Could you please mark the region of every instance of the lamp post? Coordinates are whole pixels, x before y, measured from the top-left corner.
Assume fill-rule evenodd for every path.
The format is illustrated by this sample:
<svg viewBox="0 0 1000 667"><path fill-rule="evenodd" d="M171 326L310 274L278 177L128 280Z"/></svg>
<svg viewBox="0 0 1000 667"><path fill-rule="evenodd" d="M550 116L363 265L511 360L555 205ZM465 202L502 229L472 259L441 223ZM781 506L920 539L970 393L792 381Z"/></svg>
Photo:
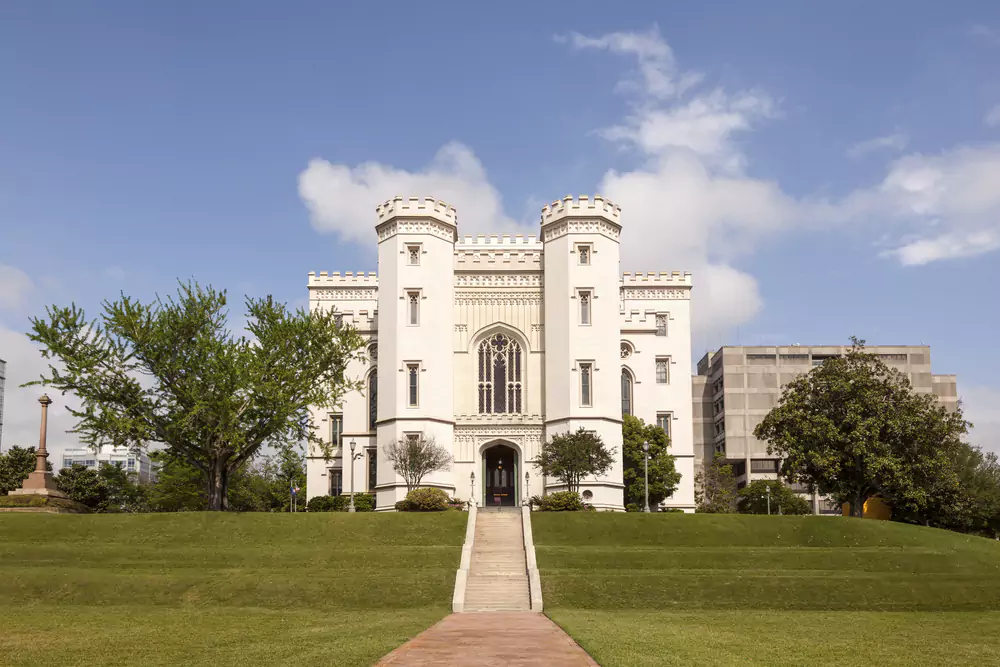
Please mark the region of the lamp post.
<svg viewBox="0 0 1000 667"><path fill-rule="evenodd" d="M350 450L351 454L350 461L350 502L348 512L352 513L356 512L354 501L354 473L355 461L363 456L361 453L355 454L356 442L352 437L350 444Z"/></svg>
<svg viewBox="0 0 1000 667"><path fill-rule="evenodd" d="M644 453L644 491L645 499L643 512L648 513L650 512L648 487L648 457L649 445L648 441L644 441L642 446Z"/></svg>
<svg viewBox="0 0 1000 667"><path fill-rule="evenodd" d="M527 506L530 495L529 486L530 474L527 470L525 473L524 504Z"/></svg>
<svg viewBox="0 0 1000 667"><path fill-rule="evenodd" d="M473 470L470 474L470 500L469 498L470 508L475 502L475 494L474 490L475 486L475 474Z"/></svg>
<svg viewBox="0 0 1000 667"><path fill-rule="evenodd" d="M767 510L767 514L770 515L771 513L770 496L771 498L771 488L769 484L765 487L766 489Z"/></svg>

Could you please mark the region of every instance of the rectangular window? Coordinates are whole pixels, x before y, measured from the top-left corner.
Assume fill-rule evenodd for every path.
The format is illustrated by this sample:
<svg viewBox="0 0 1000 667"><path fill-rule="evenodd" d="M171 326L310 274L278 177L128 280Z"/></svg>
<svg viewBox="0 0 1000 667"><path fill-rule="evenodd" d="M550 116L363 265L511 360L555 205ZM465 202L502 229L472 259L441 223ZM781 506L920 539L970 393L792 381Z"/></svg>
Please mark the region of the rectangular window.
<svg viewBox="0 0 1000 667"><path fill-rule="evenodd" d="M578 258L580 265L591 265L591 246L582 244L577 246Z"/></svg>
<svg viewBox="0 0 1000 667"><path fill-rule="evenodd" d="M579 291L580 311L580 325L591 325L591 302L592 296L590 291Z"/></svg>
<svg viewBox="0 0 1000 667"><path fill-rule="evenodd" d="M420 369L418 364L407 364L408 407L414 407L418 406L419 394L419 375Z"/></svg>
<svg viewBox="0 0 1000 667"><path fill-rule="evenodd" d="M413 442L417 442L421 440L422 436L422 432L409 432L405 433L405 437L408 441Z"/></svg>
<svg viewBox="0 0 1000 667"><path fill-rule="evenodd" d="M582 363L579 365L580 371L580 386L581 406L588 407L592 405L592 363Z"/></svg>
<svg viewBox="0 0 1000 667"><path fill-rule="evenodd" d="M420 266L420 259L421 249L419 245L409 245L407 248L407 263L411 266Z"/></svg>
<svg viewBox="0 0 1000 667"><path fill-rule="evenodd" d="M71 458L64 458L63 461L63 468L71 468L74 462L75 461Z"/></svg>
<svg viewBox="0 0 1000 667"><path fill-rule="evenodd" d="M329 414L330 428L330 442L335 447L341 446L343 437L343 416L340 414Z"/></svg>
<svg viewBox="0 0 1000 667"><path fill-rule="evenodd" d="M664 358L656 358L656 383L661 384L669 384L670 380L670 373L669 369L670 361L670 357Z"/></svg>
<svg viewBox="0 0 1000 667"><path fill-rule="evenodd" d="M368 479L368 492L374 492L377 482L377 451L374 449L369 449L366 451L368 459L367 461Z"/></svg>
<svg viewBox="0 0 1000 667"><path fill-rule="evenodd" d="M419 316L420 294L419 292L407 292L408 324L412 326L419 325Z"/></svg>
<svg viewBox="0 0 1000 667"><path fill-rule="evenodd" d="M343 471L339 467L334 469L330 469L329 473L330 479L330 490L329 495L334 496L342 495L343 489Z"/></svg>
<svg viewBox="0 0 1000 667"><path fill-rule="evenodd" d="M747 354L746 359L748 365L763 365L767 366L776 364L776 359L774 355L762 354Z"/></svg>
<svg viewBox="0 0 1000 667"><path fill-rule="evenodd" d="M127 470L130 471L134 471L135 469L135 460L134 458L131 458L127 459Z"/></svg>
<svg viewBox="0 0 1000 667"><path fill-rule="evenodd" d="M656 316L656 336L667 336L667 315L661 314Z"/></svg>
<svg viewBox="0 0 1000 667"><path fill-rule="evenodd" d="M671 431L672 413L658 413L656 422L657 426L663 429L668 437L668 439L671 435Z"/></svg>
<svg viewBox="0 0 1000 667"><path fill-rule="evenodd" d="M776 473L778 470L778 461L774 459L751 459L751 472L756 473Z"/></svg>

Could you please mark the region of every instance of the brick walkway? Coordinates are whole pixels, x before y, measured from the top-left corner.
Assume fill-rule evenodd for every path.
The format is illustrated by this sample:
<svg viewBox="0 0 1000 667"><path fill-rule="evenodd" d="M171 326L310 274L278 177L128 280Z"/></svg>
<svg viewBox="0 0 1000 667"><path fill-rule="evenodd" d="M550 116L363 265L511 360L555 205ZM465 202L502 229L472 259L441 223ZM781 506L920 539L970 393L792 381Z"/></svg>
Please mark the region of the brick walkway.
<svg viewBox="0 0 1000 667"><path fill-rule="evenodd" d="M530 612L481 612L475 613L452 614L380 660L375 667L411 667L438 666L471 667L484 666L525 667L597 667L597 663L564 632L544 615Z"/></svg>

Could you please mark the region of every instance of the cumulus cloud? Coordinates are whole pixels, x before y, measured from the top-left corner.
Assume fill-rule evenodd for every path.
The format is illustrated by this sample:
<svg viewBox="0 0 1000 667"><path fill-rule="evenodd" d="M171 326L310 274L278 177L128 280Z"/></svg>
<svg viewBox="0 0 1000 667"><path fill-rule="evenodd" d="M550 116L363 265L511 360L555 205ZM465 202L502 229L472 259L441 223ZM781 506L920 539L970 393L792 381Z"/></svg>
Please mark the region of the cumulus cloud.
<svg viewBox="0 0 1000 667"><path fill-rule="evenodd" d="M34 290L34 285L28 275L16 267L0 264L0 310L15 310L24 306L29 296Z"/></svg>
<svg viewBox="0 0 1000 667"><path fill-rule="evenodd" d="M374 240L375 206L395 196L432 196L456 207L461 227L467 230L484 231L514 230L517 224L504 213L501 195L490 182L482 163L467 146L453 141L441 148L427 167L411 172L375 162L369 162L352 167L314 158L299 176L298 188L300 197L308 208L313 227L321 232L337 232L349 241L370 242Z"/></svg>
<svg viewBox="0 0 1000 667"><path fill-rule="evenodd" d="M968 438L971 443L980 446L985 450L1000 454L1000 389L982 386L969 386L961 389L961 394L963 410L966 417L974 426Z"/></svg>
<svg viewBox="0 0 1000 667"><path fill-rule="evenodd" d="M905 149L909 141L907 135L898 132L887 135L873 138L856 143L847 149L846 154L853 159L857 159L874 152L887 149L898 151Z"/></svg>

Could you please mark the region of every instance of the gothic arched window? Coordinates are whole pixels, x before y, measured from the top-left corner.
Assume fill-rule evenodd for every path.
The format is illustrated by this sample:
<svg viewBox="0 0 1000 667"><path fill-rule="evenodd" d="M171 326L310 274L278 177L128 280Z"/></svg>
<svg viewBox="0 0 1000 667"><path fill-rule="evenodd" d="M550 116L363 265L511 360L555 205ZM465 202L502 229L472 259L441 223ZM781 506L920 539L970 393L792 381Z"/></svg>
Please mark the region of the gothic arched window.
<svg viewBox="0 0 1000 667"><path fill-rule="evenodd" d="M503 334L494 334L483 340L478 349L478 374L479 414L517 414L522 412L522 358L520 344Z"/></svg>
<svg viewBox="0 0 1000 667"><path fill-rule="evenodd" d="M632 414L633 408L633 384L631 376L627 370L623 368L621 376L621 389L622 411L623 416Z"/></svg>
<svg viewBox="0 0 1000 667"><path fill-rule="evenodd" d="M377 370L373 369L368 377L368 391L369 413L369 430L375 430L377 421Z"/></svg>

